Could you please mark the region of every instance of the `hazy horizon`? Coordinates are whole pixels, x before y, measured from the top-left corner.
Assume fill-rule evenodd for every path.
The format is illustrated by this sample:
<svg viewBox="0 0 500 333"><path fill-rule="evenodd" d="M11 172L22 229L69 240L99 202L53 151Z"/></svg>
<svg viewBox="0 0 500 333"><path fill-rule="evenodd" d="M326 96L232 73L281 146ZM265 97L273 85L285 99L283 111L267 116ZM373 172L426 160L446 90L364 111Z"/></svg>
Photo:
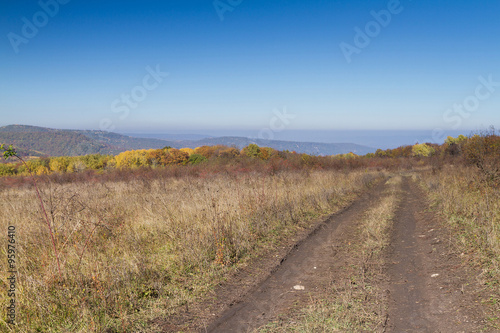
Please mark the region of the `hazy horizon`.
<svg viewBox="0 0 500 333"><path fill-rule="evenodd" d="M406 145L412 145L416 143L433 143L442 144L448 136L457 137L460 135L464 135L468 136L488 129L480 128L471 130L451 130L439 132L437 136L434 130L336 130L322 131L300 130L287 130L274 133L272 138L262 137L259 129L216 129L202 129L198 130L190 129L173 129L155 132L139 131L116 131L115 133L133 137L144 138L152 138L168 140L198 140L206 138L225 137L244 137L254 139L263 139L285 141L310 142L323 143L352 143L374 148L389 149L395 148ZM60 128L48 127L53 129L74 130L97 130L95 129L69 127L67 128ZM0 126L13 125L19 125L36 126L28 124L0 124Z"/></svg>
<svg viewBox="0 0 500 333"><path fill-rule="evenodd" d="M276 134L272 140L326 143L352 143L375 148L387 149L396 148L405 145L412 145L416 143L422 143L426 142L442 144L443 142L434 141L432 137L432 130L411 130L407 131L389 130L357 130L323 131L291 130ZM162 135L174 136L185 135L197 135L205 137L238 136L252 138L259 138L258 131L233 131L229 130L223 131L214 131L206 130L205 132L201 132L178 131L178 133L168 132L160 133L123 132L119 134L138 137L162 138ZM454 130L443 132L443 137L451 136L456 137L461 134L466 135L476 132L475 130L466 131ZM184 140L190 140L188 137Z"/></svg>

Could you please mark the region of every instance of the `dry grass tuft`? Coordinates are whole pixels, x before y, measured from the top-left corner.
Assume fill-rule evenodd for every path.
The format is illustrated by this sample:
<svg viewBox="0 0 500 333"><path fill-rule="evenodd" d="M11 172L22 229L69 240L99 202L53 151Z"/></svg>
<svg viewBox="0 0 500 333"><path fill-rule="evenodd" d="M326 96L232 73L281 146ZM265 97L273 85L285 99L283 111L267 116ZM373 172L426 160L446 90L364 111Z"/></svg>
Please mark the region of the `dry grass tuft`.
<svg viewBox="0 0 500 333"><path fill-rule="evenodd" d="M461 250L473 255L475 262L483 264L491 276L500 277L500 190L481 181L482 177L475 168L460 166L447 166L439 174L428 174L423 179L424 184L439 211L445 219L456 235L456 243Z"/></svg>

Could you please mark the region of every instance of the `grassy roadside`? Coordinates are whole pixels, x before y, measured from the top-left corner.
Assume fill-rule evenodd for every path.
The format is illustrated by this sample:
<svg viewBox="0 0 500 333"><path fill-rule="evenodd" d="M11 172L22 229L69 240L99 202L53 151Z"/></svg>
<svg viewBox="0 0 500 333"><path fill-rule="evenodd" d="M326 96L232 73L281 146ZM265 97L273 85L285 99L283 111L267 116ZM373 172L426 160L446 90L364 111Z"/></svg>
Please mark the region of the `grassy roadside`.
<svg viewBox="0 0 500 333"><path fill-rule="evenodd" d="M500 189L485 182L483 176L473 167L448 165L434 173L429 172L419 177L421 183L432 201L432 209L438 212L447 227L451 232L452 245L465 261L476 271L482 272L477 278L485 293L490 296L484 302L490 312L488 316L490 328L500 329L500 193Z"/></svg>
<svg viewBox="0 0 500 333"><path fill-rule="evenodd" d="M385 320L386 306L383 291L377 287L377 282L383 274L383 251L390 241L390 230L393 218L398 202L399 189L402 180L401 176L395 176L387 181L387 188L377 205L366 211L355 232L342 249L348 262L339 273L332 286L330 293L321 299L312 300L308 306L302 309L298 315L271 323L260 329L259 332L327 332L338 331L349 332L374 331L383 326Z"/></svg>
<svg viewBox="0 0 500 333"><path fill-rule="evenodd" d="M41 331L46 332L155 332L155 328L148 325L152 319L171 314L201 298L233 270L270 246L306 227L307 222L318 216L334 212L351 200L379 174L359 171L350 172L312 171L308 172L284 172L273 175L253 173L238 176L221 175L205 178L136 179L131 181L98 183L88 182L69 184L40 183L42 194L54 231L63 269L63 277L58 276L49 238L32 191L24 189L8 189L0 192L0 227L7 233L8 224L16 227L18 267L17 288L17 332ZM0 330L8 332L10 328L5 323L5 308L1 309ZM5 305L8 299L5 284L0 291L0 302Z"/></svg>

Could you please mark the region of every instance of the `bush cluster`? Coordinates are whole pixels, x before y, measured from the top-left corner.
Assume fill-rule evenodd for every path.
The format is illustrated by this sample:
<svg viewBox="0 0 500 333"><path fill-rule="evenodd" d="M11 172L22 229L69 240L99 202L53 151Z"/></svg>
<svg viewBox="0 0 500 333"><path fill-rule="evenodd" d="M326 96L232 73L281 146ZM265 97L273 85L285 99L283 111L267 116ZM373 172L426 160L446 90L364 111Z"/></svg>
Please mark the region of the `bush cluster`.
<svg viewBox="0 0 500 333"><path fill-rule="evenodd" d="M28 176L28 166L35 175L48 175L60 179L85 179L103 173L107 178L126 177L126 175L161 173L176 176L181 174L199 176L222 173L261 172L272 174L281 171L309 169L353 170L361 168L370 169L390 169L419 167L427 165L441 168L445 163L474 165L480 170L486 181L496 185L500 184L500 136L492 130L466 137L462 135L456 138L448 137L442 145L424 143L384 150L379 149L374 153L361 156L352 153L329 156L317 156L286 151L278 151L272 148L251 144L241 149L219 145L177 149L169 147L158 149L125 151L115 156L94 154L85 156L41 158L27 160L27 166L20 163L0 163L0 176Z"/></svg>

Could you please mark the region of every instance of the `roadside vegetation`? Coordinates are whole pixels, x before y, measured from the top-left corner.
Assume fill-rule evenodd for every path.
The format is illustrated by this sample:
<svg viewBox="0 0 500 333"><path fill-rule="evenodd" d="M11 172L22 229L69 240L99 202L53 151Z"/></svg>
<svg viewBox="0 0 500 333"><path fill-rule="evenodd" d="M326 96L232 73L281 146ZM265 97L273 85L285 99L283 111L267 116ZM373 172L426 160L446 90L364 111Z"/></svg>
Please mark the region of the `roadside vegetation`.
<svg viewBox="0 0 500 333"><path fill-rule="evenodd" d="M465 261L481 273L477 278L484 287L485 293L491 296L485 302L489 305L490 312L488 316L492 328L500 329L500 254L500 138L489 132L468 139L464 139L454 147L461 163L445 164L419 176L424 187L428 192L433 204L433 209L440 214L447 227L452 233L453 245L458 253L463 257Z"/></svg>

